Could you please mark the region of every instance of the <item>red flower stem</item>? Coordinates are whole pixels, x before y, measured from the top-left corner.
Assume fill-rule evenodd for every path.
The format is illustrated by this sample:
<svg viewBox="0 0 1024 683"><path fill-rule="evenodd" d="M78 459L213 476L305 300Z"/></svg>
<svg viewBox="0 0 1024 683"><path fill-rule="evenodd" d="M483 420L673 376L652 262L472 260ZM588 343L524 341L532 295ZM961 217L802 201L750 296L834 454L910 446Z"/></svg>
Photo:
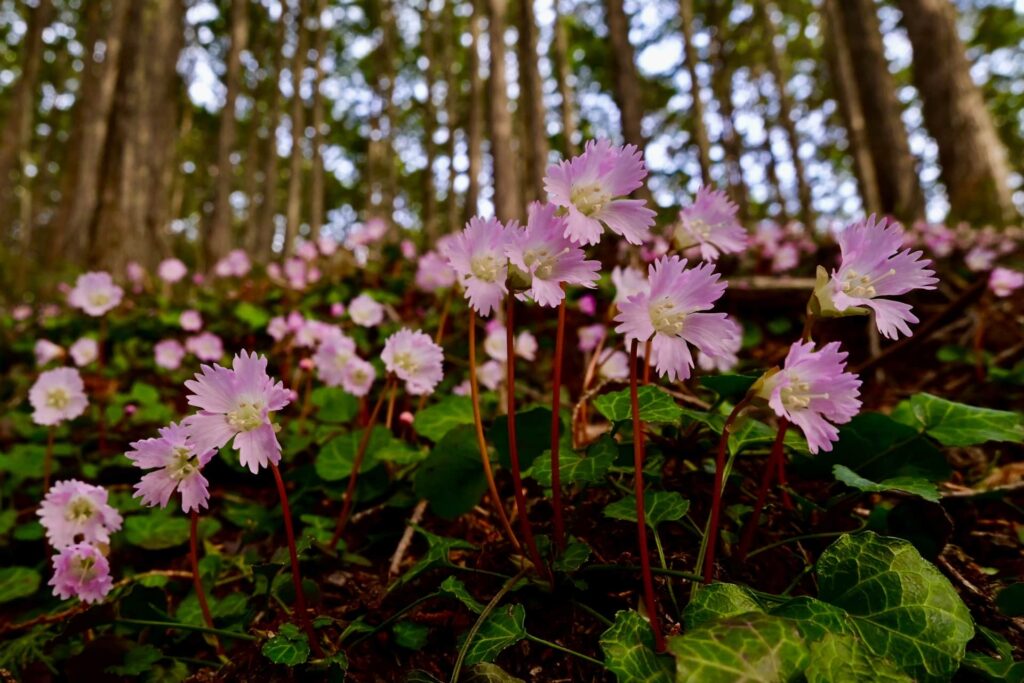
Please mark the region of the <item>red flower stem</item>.
<svg viewBox="0 0 1024 683"><path fill-rule="evenodd" d="M639 411L637 366L639 341L635 339L631 343L630 358L630 394L633 428L634 462L637 529L646 610L654 636L656 652L665 651L665 642L660 626L650 561L645 514L643 468L645 457L643 429Z"/></svg>
<svg viewBox="0 0 1024 683"><path fill-rule="evenodd" d="M344 496L342 509L339 516L335 531L329 544L329 548L335 549L343 533L352 510L359 471L363 462L371 435L384 402L394 381L389 377L370 415L358 446ZM392 399L395 394L391 393Z"/></svg>
<svg viewBox="0 0 1024 683"><path fill-rule="evenodd" d="M56 427L50 426L48 430L46 452L45 451L43 470L43 487L42 492L44 497L50 488L50 482L53 456L55 432Z"/></svg>
<svg viewBox="0 0 1024 683"><path fill-rule="evenodd" d="M560 428L561 384L566 318L566 300L564 295L558 310L558 319L555 346L555 354L553 371L551 441L550 450L551 455L552 497L554 537L557 550L561 553L565 548L565 531L562 507L562 492L561 488L559 452L560 448Z"/></svg>
<svg viewBox="0 0 1024 683"><path fill-rule="evenodd" d="M766 502L768 490L778 467L778 462L783 456L785 434L789 423L784 417L779 420L777 434L769 457L766 463L757 494L756 502L743 532L737 555L741 562L745 560L751 548L757 529L760 515Z"/></svg>
<svg viewBox="0 0 1024 683"><path fill-rule="evenodd" d="M729 436L732 426L740 412L749 404L749 398L743 398L733 409L725 421L717 452L712 507L707 530L708 536L703 575L705 584L710 584L713 578L716 547L719 533L719 524L724 483L724 470L726 462L726 452Z"/></svg>
<svg viewBox="0 0 1024 683"><path fill-rule="evenodd" d="M526 500L521 477L515 420L515 398L514 393L515 381L514 326L514 298L511 294L506 297L506 329L507 369L506 386L508 407L507 414L509 454L514 487L514 495L519 518L521 534L529 556L539 574L546 577L553 584L553 579L547 566L541 559L529 520Z"/></svg>
<svg viewBox="0 0 1024 683"><path fill-rule="evenodd" d="M279 469L274 463L270 467L274 475L280 499L291 563L293 584L295 592L295 610L300 626L307 636L311 647L315 655L319 658L324 658L324 653L310 622L303 590L301 574L295 540L290 508L288 501L286 489Z"/></svg>
<svg viewBox="0 0 1024 683"><path fill-rule="evenodd" d="M105 454L107 450L107 429L104 400L106 394L105 377L106 361L105 346L107 335L107 320L104 315L100 320L97 361L101 385L103 385L103 389L97 394L98 424L98 446L101 454Z"/></svg>
<svg viewBox="0 0 1024 683"><path fill-rule="evenodd" d="M194 508L191 512L190 539L190 557L194 587L204 620L209 629L216 629L202 583L198 562L198 511ZM224 655L223 647L216 635L213 636L218 655Z"/></svg>
<svg viewBox="0 0 1024 683"><path fill-rule="evenodd" d="M794 505L790 496L786 488L787 484L787 479L785 467L785 453L783 449L776 461L777 471L777 479L780 490L780 494L782 505L785 510L794 510Z"/></svg>
<svg viewBox="0 0 1024 683"><path fill-rule="evenodd" d="M653 338L648 340L645 345L643 375L642 384L647 385L650 381L650 371L651 367L650 362L652 351Z"/></svg>

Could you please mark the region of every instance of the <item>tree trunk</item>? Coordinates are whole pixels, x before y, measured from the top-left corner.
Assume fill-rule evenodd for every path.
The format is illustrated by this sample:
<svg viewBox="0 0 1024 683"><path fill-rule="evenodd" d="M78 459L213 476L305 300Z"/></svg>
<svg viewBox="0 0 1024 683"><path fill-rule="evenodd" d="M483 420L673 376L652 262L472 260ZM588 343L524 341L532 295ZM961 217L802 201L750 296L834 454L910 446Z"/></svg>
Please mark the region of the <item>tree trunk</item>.
<svg viewBox="0 0 1024 683"><path fill-rule="evenodd" d="M484 87L480 72L481 21L484 11L481 4L486 0L471 0L472 14L469 21L471 40L468 58L469 84L469 103L467 125L468 186L465 199L464 212L464 220L467 221L477 214L480 191L480 175L483 165L484 93Z"/></svg>
<svg viewBox="0 0 1024 683"><path fill-rule="evenodd" d="M325 121L324 97L320 90L325 71L325 61L328 31L323 25L323 16L327 7L327 0L317 0L316 10L317 26L315 43L316 59L315 74L312 89L312 122L313 130L312 153L310 218L310 236L315 239L319 236L325 219L325 173L322 148L324 143Z"/></svg>
<svg viewBox="0 0 1024 683"><path fill-rule="evenodd" d="M778 160L773 149L771 135L773 127L770 118L770 103L766 92L764 75L759 73L753 78L756 89L765 130L765 138L762 145L762 152L767 158L765 165L765 172L770 190L769 203L773 201L777 202L779 209L773 218L780 224L786 224L790 219L786 197L778 174Z"/></svg>
<svg viewBox="0 0 1024 683"><path fill-rule="evenodd" d="M291 105L290 121L291 127L291 144L286 211L286 228L283 254L288 257L292 253L301 223L302 196L303 146L305 123L305 105L301 92L304 71L307 59L308 32L304 25L306 17L304 6L308 0L297 0L293 24L296 31L296 46L292 61L291 74L293 91Z"/></svg>
<svg viewBox="0 0 1024 683"><path fill-rule="evenodd" d="M221 113L217 149L217 162L215 174L215 202L213 215L205 246L205 256L211 265L231 249L233 234L233 212L230 201L234 176L231 159L235 143L237 125L235 104L241 85L241 53L246 47L249 31L248 0L231 0L230 36L226 64L226 99Z"/></svg>
<svg viewBox="0 0 1024 683"><path fill-rule="evenodd" d="M729 31L728 12L723 11L719 1L713 0L708 4L707 15L708 24L712 27L710 46L712 73L711 86L719 106L723 128L721 140L724 151L724 158L730 197L738 204L740 221L746 221L750 215L748 191L746 187L741 160L742 154L742 142L737 132L732 94L733 71L730 64L727 31Z"/></svg>
<svg viewBox="0 0 1024 683"><path fill-rule="evenodd" d="M449 67L456 62L456 49L459 43L459 33L456 28L456 20L453 2L445 2L442 12L442 64L448 66L447 71L445 101L445 112L447 133L446 152L448 159L448 184L445 204L446 210L445 223L439 232L445 234L457 230L459 221L459 206L455 183L456 132L458 125L458 107L461 82L458 75Z"/></svg>
<svg viewBox="0 0 1024 683"><path fill-rule="evenodd" d="M575 101L572 85L570 81L571 71L568 54L569 48L568 33L564 17L560 11L560 0L554 0L554 35L551 48L554 75L561 102L561 115L563 142L563 152L566 158L575 157L577 149L575 139L577 132Z"/></svg>
<svg viewBox="0 0 1024 683"><path fill-rule="evenodd" d="M390 227L394 226L395 195L398 184L398 166L395 150L395 136L398 126L398 110L395 100L395 90L400 38L396 29L392 0L378 0L380 7L380 25L382 29L382 42L380 48L381 65L378 82L378 91L382 99L384 118L380 148L383 172L380 178L382 217Z"/></svg>
<svg viewBox="0 0 1024 683"><path fill-rule="evenodd" d="M265 261L270 258L276 229L275 222L279 182L278 171L280 159L277 144L277 131L280 125L283 99L280 87L280 79L284 66L283 49L286 37L286 23L283 16L279 20L272 48L274 59L272 70L268 77L269 88L266 123L266 139L263 156L263 185L260 198L258 217L253 237L253 254L257 261Z"/></svg>
<svg viewBox="0 0 1024 683"><path fill-rule="evenodd" d="M957 32L955 8L948 0L897 0L902 14L901 22L907 31L913 50L913 78L922 100L925 125L938 146L941 175L950 203L950 220L970 222L979 225L988 223L1003 225L1019 219L1009 188L1009 167L1006 154L980 90L971 78L969 62Z"/></svg>
<svg viewBox="0 0 1024 683"><path fill-rule="evenodd" d="M434 138L437 127L437 113L434 101L434 88L437 69L437 61L435 53L435 24L433 14L430 8L430 0L423 0L421 17L422 27L420 38L421 49L427 62L424 74L426 86L426 95L422 106L423 124L423 141L426 159L426 165L423 172L422 193L422 226L427 242L433 242L437 236L436 206L437 202L433 168L437 153Z"/></svg>
<svg viewBox="0 0 1024 683"><path fill-rule="evenodd" d="M514 133L512 115L509 105L506 74L506 52L504 40L507 0L487 0L489 11L489 34L490 56L489 97L491 150L493 167L494 202L496 216L502 221L520 218L522 211L516 168L516 161L512 147Z"/></svg>
<svg viewBox="0 0 1024 683"><path fill-rule="evenodd" d="M692 108L693 134L697 148L703 186L712 186L710 147L709 138L705 122L705 107L697 69L698 59L697 51L693 38L693 0L680 0L680 13L685 46L685 62L690 77Z"/></svg>
<svg viewBox="0 0 1024 683"><path fill-rule="evenodd" d="M826 45L835 92L848 134L848 152L852 157L865 213L893 213L891 209L883 209L878 179L870 145L861 96L856 83L857 75L852 60L851 48L847 39L850 32L845 26L846 20L838 6L839 0L824 0L823 7L827 36Z"/></svg>
<svg viewBox="0 0 1024 683"><path fill-rule="evenodd" d="M610 49L612 57L613 91L615 100L620 112L622 134L625 142L636 146L642 153L645 149L646 142L642 132L642 96L639 79L639 75L635 62L633 46L629 40L629 19L624 10L623 0L605 0ZM649 205L655 204L648 186L645 182L633 194L646 200Z"/></svg>
<svg viewBox="0 0 1024 683"><path fill-rule="evenodd" d="M538 29L532 0L518 0L518 42L519 82L520 86L519 105L523 113L525 129L523 156L527 171L523 186L526 201L542 201L546 196L543 183L548 161L549 144L546 128L546 109L544 103L543 84L539 70Z"/></svg>

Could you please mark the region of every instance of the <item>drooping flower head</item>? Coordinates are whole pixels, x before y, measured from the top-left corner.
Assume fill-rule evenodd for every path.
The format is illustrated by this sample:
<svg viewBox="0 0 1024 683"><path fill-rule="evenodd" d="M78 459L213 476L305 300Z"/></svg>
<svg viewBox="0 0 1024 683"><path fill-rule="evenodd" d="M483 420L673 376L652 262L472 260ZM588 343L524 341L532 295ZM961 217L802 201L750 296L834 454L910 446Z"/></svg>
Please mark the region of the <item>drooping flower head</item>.
<svg viewBox="0 0 1024 683"><path fill-rule="evenodd" d="M86 366L97 360L99 356L99 348L96 340L89 337L82 337L72 344L69 348L69 353L75 364L80 367Z"/></svg>
<svg viewBox="0 0 1024 683"><path fill-rule="evenodd" d="M351 360L356 357L356 343L352 338L339 332L328 337L319 347L313 358L314 363L319 377L327 386L336 387L342 384L346 368Z"/></svg>
<svg viewBox="0 0 1024 683"><path fill-rule="evenodd" d="M346 365L342 374L341 385L344 390L353 395L359 397L367 395L376 377L376 370L372 364L358 357L353 357Z"/></svg>
<svg viewBox="0 0 1024 683"><path fill-rule="evenodd" d="M542 307L557 307L565 296L562 284L572 284L590 288L595 288L600 262L586 259L584 251L565 237L566 223L564 218L556 215L557 208L552 204L541 204L533 201L529 208L527 225L523 228L510 229L506 253L513 267L513 280L522 280L523 295L536 301Z"/></svg>
<svg viewBox="0 0 1024 683"><path fill-rule="evenodd" d="M233 448L239 452L241 464L256 474L261 467L279 463L281 448L269 413L285 408L291 400L291 395L281 382L275 382L267 373L267 358L243 350L233 358L232 368L204 365L194 379L185 382L186 387L193 392L187 398L188 403L201 411L183 421L195 451L201 453L223 447L234 438Z"/></svg>
<svg viewBox="0 0 1024 683"><path fill-rule="evenodd" d="M598 244L605 225L613 232L622 236L631 244L638 245L648 238L650 228L654 223L655 213L645 206L645 201L625 198L639 187L647 174L642 155L633 144L615 148L607 139L587 142L583 154L550 167L543 182L551 203L566 210L565 237L577 244Z"/></svg>
<svg viewBox="0 0 1024 683"><path fill-rule="evenodd" d="M835 425L849 422L860 410L859 389L861 382L857 376L845 370L846 352L842 351L838 342L831 342L815 352L813 342L797 342L792 345L781 370L766 376L756 394L766 400L777 415L785 418L800 428L806 437L810 452L831 451L833 442L838 441L838 431Z"/></svg>
<svg viewBox="0 0 1024 683"><path fill-rule="evenodd" d="M184 278L187 274L188 270L186 265L180 259L174 258L169 258L162 261L158 266L157 272L159 277L166 282L171 284L176 283Z"/></svg>
<svg viewBox="0 0 1024 683"><path fill-rule="evenodd" d="M49 489L37 512L50 544L56 548L62 548L80 542L109 544L109 534L121 529L122 517L109 503L106 489L76 480L65 480L56 483Z"/></svg>
<svg viewBox="0 0 1024 683"><path fill-rule="evenodd" d="M136 485L133 497L141 498L144 505L165 507L176 490L180 492L183 512L188 512L206 507L209 499L208 482L200 472L217 451L213 449L197 453L189 437L187 429L174 422L159 430L160 436L131 443L132 450L125 454L138 468L151 471L144 475Z"/></svg>
<svg viewBox="0 0 1024 683"><path fill-rule="evenodd" d="M219 360L223 357L224 353L223 343L219 336L211 332L207 331L186 339L185 348L200 360L205 361L215 361Z"/></svg>
<svg viewBox="0 0 1024 683"><path fill-rule="evenodd" d="M65 547L52 558L53 574L48 584L53 587L54 596L64 599L75 597L85 603L99 602L108 594L113 585L108 561L99 549L88 543L79 543Z"/></svg>
<svg viewBox="0 0 1024 683"><path fill-rule="evenodd" d="M698 190L694 203L680 212L680 221L673 234L677 249L681 250L694 246L699 246L702 260L715 261L721 254L738 253L746 248L748 237L746 231L737 219L738 206L722 191L718 191L702 186Z"/></svg>
<svg viewBox="0 0 1024 683"><path fill-rule="evenodd" d="M687 261L675 256L661 258L650 266L649 291L636 294L619 304L620 311L615 319L619 324L616 331L624 334L628 345L634 339L642 343L652 339L652 360L659 374L672 380L689 378L693 360L688 344L693 344L703 353L713 356L725 355L732 346L734 337L739 336L739 327L723 313L706 313L724 293L726 286L711 264L705 263L695 268L686 269Z"/></svg>
<svg viewBox="0 0 1024 683"><path fill-rule="evenodd" d="M177 340L171 339L166 339L157 343L154 347L154 361L157 366L170 370L175 370L179 368L183 359L186 354L185 348Z"/></svg>
<svg viewBox="0 0 1024 683"><path fill-rule="evenodd" d="M479 217L472 217L463 231L441 246L444 254L465 289L470 304L480 315L488 316L494 308L498 308L502 299L507 292L506 283L508 268L508 259L505 252L510 236L509 232L518 226L514 221L507 227L495 218L484 219Z"/></svg>
<svg viewBox="0 0 1024 683"><path fill-rule="evenodd" d="M348 304L348 313L353 322L364 327L375 327L383 321L384 317L384 307L378 302L370 296L364 293L357 296Z"/></svg>
<svg viewBox="0 0 1024 683"><path fill-rule="evenodd" d="M34 346L34 353L37 365L44 366L57 359L62 358L65 352L63 348L59 345L45 339L38 339Z"/></svg>
<svg viewBox="0 0 1024 683"><path fill-rule="evenodd" d="M1003 267L996 267L989 276L988 287L997 297L1004 298L1009 296L1017 289L1024 287L1024 273Z"/></svg>
<svg viewBox="0 0 1024 683"><path fill-rule="evenodd" d="M389 337L385 342L381 356L387 370L406 382L406 391L413 395L430 395L443 377L443 350L425 333L404 328Z"/></svg>
<svg viewBox="0 0 1024 683"><path fill-rule="evenodd" d="M37 425L54 426L65 420L70 420L81 416L88 404L88 400L84 392L84 383L77 369L64 367L51 370L42 373L29 391L29 401L34 409L33 420Z"/></svg>
<svg viewBox="0 0 1024 683"><path fill-rule="evenodd" d="M98 317L103 315L120 304L123 296L123 289L115 285L109 273L103 272L89 272L79 276L74 287L68 295L68 301L70 305L80 309L90 316Z"/></svg>
<svg viewBox="0 0 1024 683"><path fill-rule="evenodd" d="M923 252L900 249L903 242L903 231L897 223L890 223L884 218L878 221L873 215L865 220L850 225L838 235L842 258L840 268L833 271L827 283L822 282L816 287L815 297L823 314L827 316L833 310L841 315L848 310L854 314L858 308L866 307L874 310L877 329L882 335L890 339L897 339L900 333L910 337L911 332L908 323L919 322L908 304L882 297L898 296L916 289L934 289L937 282L933 271L928 268L930 261L921 258Z"/></svg>

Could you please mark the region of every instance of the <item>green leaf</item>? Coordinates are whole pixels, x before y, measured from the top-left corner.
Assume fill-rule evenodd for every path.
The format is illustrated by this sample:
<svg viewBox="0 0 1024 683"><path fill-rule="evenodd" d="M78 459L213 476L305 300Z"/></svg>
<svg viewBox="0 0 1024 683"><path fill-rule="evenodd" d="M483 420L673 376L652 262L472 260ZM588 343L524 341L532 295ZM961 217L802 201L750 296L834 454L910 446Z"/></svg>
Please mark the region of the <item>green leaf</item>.
<svg viewBox="0 0 1024 683"><path fill-rule="evenodd" d="M559 572L570 573L577 571L587 560L591 554L591 548L585 543L575 538L570 538L564 552L557 558L553 564L554 569Z"/></svg>
<svg viewBox="0 0 1024 683"><path fill-rule="evenodd" d="M404 648L415 651L422 649L426 643L430 630L427 626L406 620L396 622L393 628L393 632L396 644Z"/></svg>
<svg viewBox="0 0 1024 683"><path fill-rule="evenodd" d="M444 519L453 519L472 510L487 490L488 485L482 465L473 426L463 425L447 432L417 469L414 481L414 490L419 498L428 500L432 511Z"/></svg>
<svg viewBox="0 0 1024 683"><path fill-rule="evenodd" d="M162 653L158 648L151 645L138 645L127 651L124 658L123 664L107 667L106 672L122 676L138 676L152 669L153 665L164 657Z"/></svg>
<svg viewBox="0 0 1024 683"><path fill-rule="evenodd" d="M364 430L357 430L337 437L326 444L321 450L314 463L315 470L320 478L325 481L338 481L346 478L351 474L352 468ZM373 428L359 472L364 473L377 465L377 453L384 448L390 446L395 439L387 429L379 426Z"/></svg>
<svg viewBox="0 0 1024 683"><path fill-rule="evenodd" d="M840 608L812 597L802 596L788 601L771 610L771 614L788 618L794 621L805 638L809 641L819 640L829 633L833 633L858 636L859 632L854 625L852 617Z"/></svg>
<svg viewBox="0 0 1024 683"><path fill-rule="evenodd" d="M525 616L525 610L521 604L513 604L498 609L489 616L477 632L473 641L469 644L464 662L468 667L481 662L492 662L504 650L526 637L526 631L524 626Z"/></svg>
<svg viewBox="0 0 1024 683"><path fill-rule="evenodd" d="M674 423L678 422L683 413L673 398L661 389L653 385L645 385L638 388L638 402L640 413L640 418L647 423ZM625 389L601 395L594 399L593 404L595 408L611 422L632 420L630 389Z"/></svg>
<svg viewBox="0 0 1024 683"><path fill-rule="evenodd" d="M551 436L551 412L549 408L537 407L517 412L515 419L517 442L521 470L526 470L541 453L550 448ZM488 433L488 443L494 447L498 455L498 459L503 467L510 467L507 417L501 417L494 422Z"/></svg>
<svg viewBox="0 0 1024 683"><path fill-rule="evenodd" d="M899 477L887 479L878 483L866 479L844 465L833 465L833 472L837 480L853 488L866 492L882 492L897 491L917 496L936 503L941 499L936 485L921 477Z"/></svg>
<svg viewBox="0 0 1024 683"><path fill-rule="evenodd" d="M729 402L735 403L744 397L754 383L759 379L761 375L729 374L705 375L700 377L700 385L710 389Z"/></svg>
<svg viewBox="0 0 1024 683"><path fill-rule="evenodd" d="M676 683L697 683L770 682L794 680L807 664L808 651L794 623L788 619L756 612L715 620L683 635L668 638L667 648L676 658Z"/></svg>
<svg viewBox="0 0 1024 683"><path fill-rule="evenodd" d="M653 529L663 522L670 521L677 521L683 518L689 510L690 503L677 492L661 491L646 491L644 495L645 517L645 523ZM637 500L634 494L627 496L605 507L603 512L605 517L635 523L637 522L636 508Z"/></svg>
<svg viewBox="0 0 1024 683"><path fill-rule="evenodd" d="M654 650L654 637L649 624L638 612L631 610L623 610L616 613L614 624L600 636L600 644L607 669L612 672L620 683L668 683L672 681L671 671L672 663L669 657L656 654Z"/></svg>
<svg viewBox="0 0 1024 683"><path fill-rule="evenodd" d="M582 486L601 482L614 463L617 456L617 446L611 448L601 445L607 443L603 438L588 449L588 455L584 456L572 449L560 449L559 462L559 471L563 485L572 484ZM551 453L547 449L534 461L529 471L523 474L529 476L548 489L552 486Z"/></svg>
<svg viewBox="0 0 1024 683"><path fill-rule="evenodd" d="M851 617L860 636L876 655L890 658L906 673L919 680L947 680L957 669L964 655L966 644L975 634L970 614L952 585L935 567L923 559L913 545L900 539L881 537L869 531L840 537L822 555L816 565L821 599L845 610Z"/></svg>
<svg viewBox="0 0 1024 683"><path fill-rule="evenodd" d="M235 308L234 313L236 318L247 325L252 330L262 330L266 328L271 316L266 310L249 302L241 301Z"/></svg>
<svg viewBox="0 0 1024 683"><path fill-rule="evenodd" d="M839 681L846 683L912 683L913 679L900 672L898 668L889 660L875 656L858 638L847 635L828 633L820 640L810 645L810 662L804 672L808 683L833 683Z"/></svg>
<svg viewBox="0 0 1024 683"><path fill-rule="evenodd" d="M31 596L37 591L41 581L41 576L36 570L26 567L14 566L10 567L0 568L0 603L5 603L19 598Z"/></svg>
<svg viewBox="0 0 1024 683"><path fill-rule="evenodd" d="M171 548L186 543L189 539L190 532L188 519L162 511L129 516L125 520L123 530L125 539L130 543L148 550L159 550Z"/></svg>
<svg viewBox="0 0 1024 683"><path fill-rule="evenodd" d="M438 536L418 526L414 526L415 530L428 541L428 552L402 576L400 583L407 583L420 574L434 567L450 563L449 555L454 550L474 550L475 546L461 539Z"/></svg>
<svg viewBox="0 0 1024 683"><path fill-rule="evenodd" d="M311 392L310 400L318 409L316 416L321 422L344 423L354 418L358 411L358 399L342 389L330 387L318 387Z"/></svg>
<svg viewBox="0 0 1024 683"><path fill-rule="evenodd" d="M683 618L686 629L690 630L718 619L754 612L763 611L761 606L747 588L737 584L725 583L714 583L699 588L685 609Z"/></svg>
<svg viewBox="0 0 1024 683"><path fill-rule="evenodd" d="M265 642L261 650L264 656L274 663L292 666L304 663L309 659L310 647L307 637L294 624L286 623L281 625L278 633Z"/></svg>
<svg viewBox="0 0 1024 683"><path fill-rule="evenodd" d="M947 446L966 446L995 441L1024 443L1024 424L1020 413L977 407L951 401L926 393L920 393L899 404L892 415L895 419L911 426Z"/></svg>
<svg viewBox="0 0 1024 683"><path fill-rule="evenodd" d="M413 426L417 434L436 443L440 441L449 431L458 426L465 425L472 425L474 421L472 402L470 397L452 395L447 397L437 403L418 411L414 419Z"/></svg>
<svg viewBox="0 0 1024 683"><path fill-rule="evenodd" d="M468 670L464 680L468 683L525 683L523 680L510 674L502 669L498 666L490 663L482 662L472 667Z"/></svg>
<svg viewBox="0 0 1024 683"><path fill-rule="evenodd" d="M469 592L464 583L458 577L450 576L444 580L440 586L440 590L452 596L473 612L478 613L482 612L485 606L474 598Z"/></svg>

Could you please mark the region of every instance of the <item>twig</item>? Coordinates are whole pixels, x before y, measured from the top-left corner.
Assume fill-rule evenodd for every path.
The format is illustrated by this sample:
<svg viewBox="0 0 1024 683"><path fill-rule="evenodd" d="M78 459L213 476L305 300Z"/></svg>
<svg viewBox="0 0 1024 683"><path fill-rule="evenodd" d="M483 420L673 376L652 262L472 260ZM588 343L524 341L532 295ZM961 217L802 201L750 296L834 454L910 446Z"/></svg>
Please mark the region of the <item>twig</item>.
<svg viewBox="0 0 1024 683"><path fill-rule="evenodd" d="M419 502L415 507L398 545L391 559L389 570L389 574L393 576L399 573L401 563L412 541L416 525L420 523L427 507L428 501L425 499Z"/></svg>

